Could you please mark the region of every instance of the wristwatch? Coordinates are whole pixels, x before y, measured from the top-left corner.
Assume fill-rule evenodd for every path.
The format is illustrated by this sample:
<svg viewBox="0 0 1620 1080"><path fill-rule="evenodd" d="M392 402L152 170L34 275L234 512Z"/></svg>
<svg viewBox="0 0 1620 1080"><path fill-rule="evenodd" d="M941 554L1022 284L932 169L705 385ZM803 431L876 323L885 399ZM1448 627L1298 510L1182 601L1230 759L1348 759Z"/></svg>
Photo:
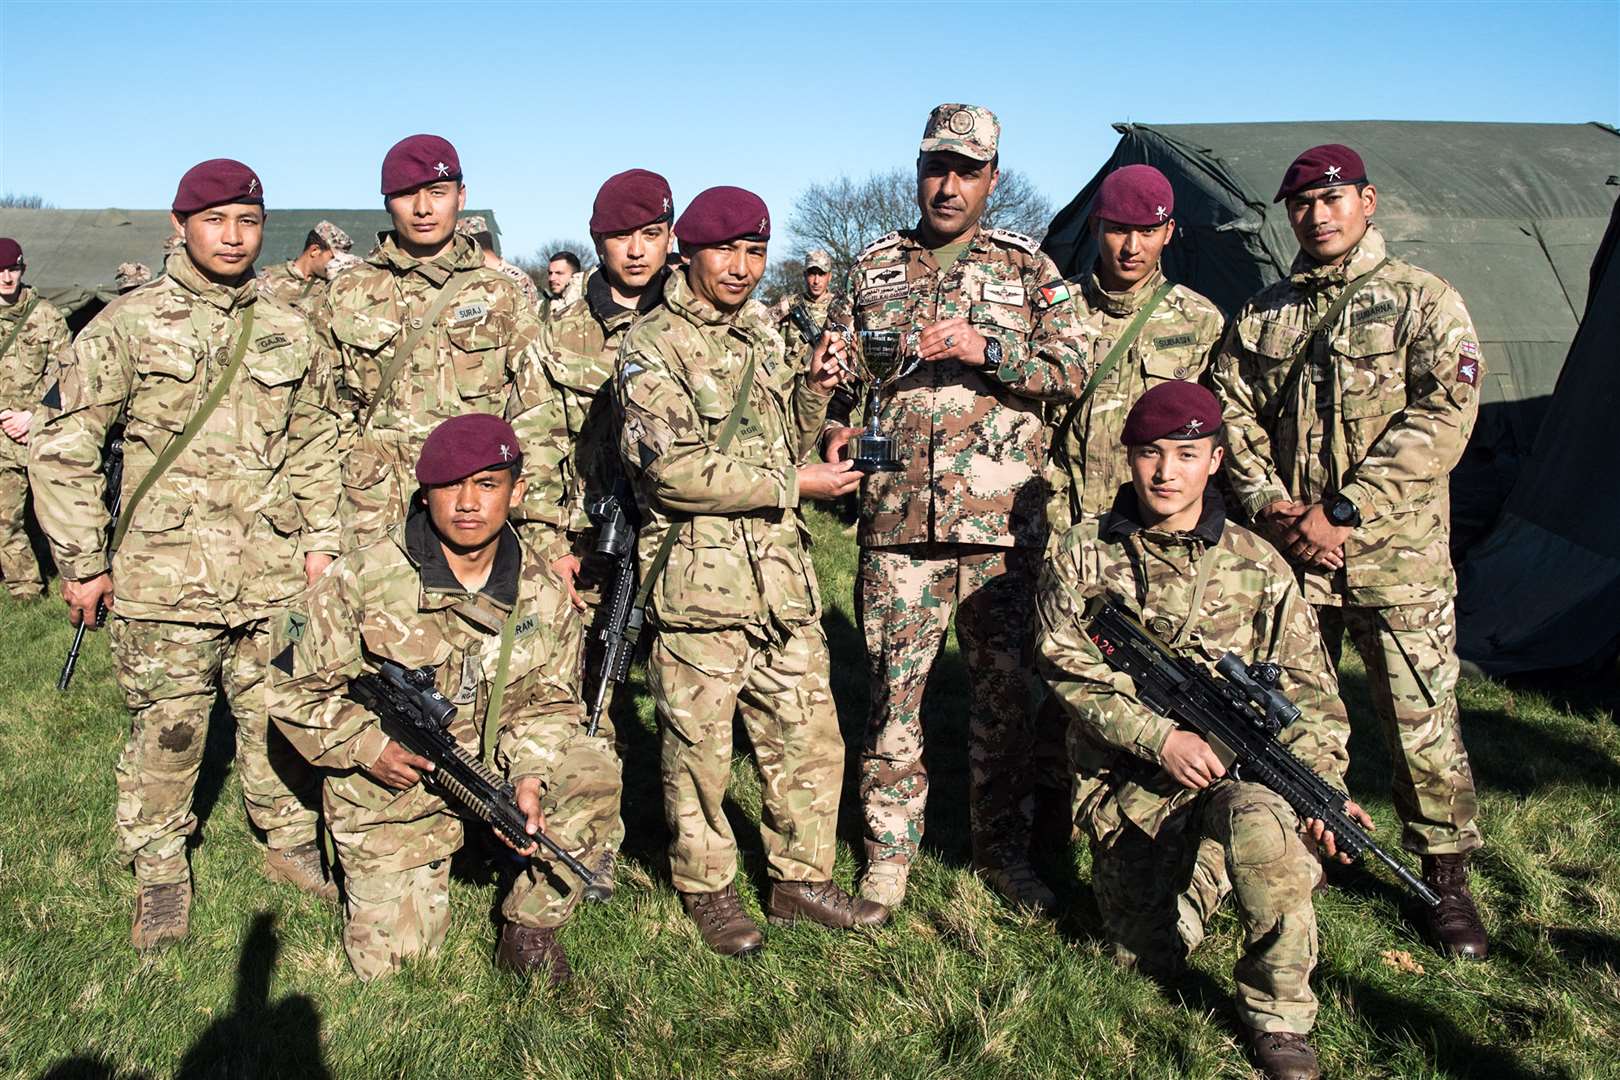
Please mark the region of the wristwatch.
<svg viewBox="0 0 1620 1080"><path fill-rule="evenodd" d="M1325 503L1325 509L1326 515L1332 524L1339 527L1358 527L1362 522L1360 511L1352 501L1342 494L1337 494Z"/></svg>
<svg viewBox="0 0 1620 1080"><path fill-rule="evenodd" d="M998 339L992 337L987 339L984 349L984 359L982 367L983 372L988 375L995 375L998 371L1003 358L1002 346Z"/></svg>

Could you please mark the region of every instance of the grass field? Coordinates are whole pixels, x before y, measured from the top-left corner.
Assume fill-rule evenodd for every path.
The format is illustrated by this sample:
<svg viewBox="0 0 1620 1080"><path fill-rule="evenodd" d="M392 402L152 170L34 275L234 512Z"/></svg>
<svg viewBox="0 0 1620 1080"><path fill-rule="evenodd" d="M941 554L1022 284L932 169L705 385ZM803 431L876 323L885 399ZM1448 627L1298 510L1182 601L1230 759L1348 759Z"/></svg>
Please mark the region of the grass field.
<svg viewBox="0 0 1620 1080"><path fill-rule="evenodd" d="M448 947L392 980L364 987L351 977L339 946L339 912L286 886L265 881L229 767L231 726L216 723L198 796L204 827L192 857L197 890L191 937L176 949L143 959L127 945L133 881L112 848L113 768L127 724L100 635L88 647L73 692L59 696L53 681L70 636L58 601L24 610L0 597L0 1068L5 1077L891 1077L1250 1076L1227 995L1239 931L1229 912L1220 916L1187 981L1170 991L1114 968L1101 948L1083 849L1046 865L1068 907L1056 924L1012 914L966 868L964 671L953 649L929 688L934 789L926 851L907 904L886 929L841 936L809 926L770 930L766 954L745 964L708 954L685 919L667 879L650 702L637 694L627 770L627 859L614 902L585 909L563 934L577 977L560 993L493 971L495 879L477 858L458 859ZM1474 965L1444 960L1423 939L1392 885L1360 873L1320 899L1323 960L1315 977L1323 1006L1315 1041L1329 1076L1591 1077L1620 1075L1620 741L1612 713L1620 685L1612 673L1596 685L1529 688L1466 680L1461 693L1489 845L1476 862L1476 891L1493 939L1493 959ZM846 740L857 747L865 710L863 661L850 610L854 547L831 516L814 514L836 689ZM1395 834L1383 748L1369 726L1354 739L1351 787L1389 838ZM766 885L756 831L759 797L750 762L737 759L733 814L743 845L745 903L755 906ZM851 883L859 834L846 780L838 877ZM1367 694L1358 669L1344 678L1353 716L1366 716Z"/></svg>

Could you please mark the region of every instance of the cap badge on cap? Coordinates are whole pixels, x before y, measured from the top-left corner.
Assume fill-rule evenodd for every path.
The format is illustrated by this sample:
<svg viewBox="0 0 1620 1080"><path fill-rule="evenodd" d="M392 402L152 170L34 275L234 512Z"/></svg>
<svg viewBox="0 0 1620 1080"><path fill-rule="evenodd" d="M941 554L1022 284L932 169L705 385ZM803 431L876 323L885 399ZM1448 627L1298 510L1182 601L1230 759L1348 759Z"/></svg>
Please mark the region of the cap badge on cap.
<svg viewBox="0 0 1620 1080"><path fill-rule="evenodd" d="M958 135L965 136L972 132L974 127L974 117L967 109L959 109L949 118L948 125L949 130Z"/></svg>
<svg viewBox="0 0 1620 1080"><path fill-rule="evenodd" d="M768 221L766 218L762 218L759 223L758 230L761 234L765 231L768 225Z"/></svg>
<svg viewBox="0 0 1620 1080"><path fill-rule="evenodd" d="M1200 418L1191 418L1185 425L1185 430L1190 433L1195 433L1202 429L1203 422Z"/></svg>
<svg viewBox="0 0 1620 1080"><path fill-rule="evenodd" d="M1340 179L1341 167L1336 165L1328 167L1325 172L1325 179L1336 181Z"/></svg>
<svg viewBox="0 0 1620 1080"><path fill-rule="evenodd" d="M1161 222L1167 219L1169 215L1166 209L1163 205L1157 205L1155 209L1155 214Z"/></svg>
<svg viewBox="0 0 1620 1080"><path fill-rule="evenodd" d="M511 452L509 445L504 443L499 445L499 451L502 462L510 460Z"/></svg>
<svg viewBox="0 0 1620 1080"><path fill-rule="evenodd" d="M440 176L447 176L450 171L449 166L441 160L434 165L436 173Z"/></svg>
<svg viewBox="0 0 1620 1080"><path fill-rule="evenodd" d="M672 204L671 200L668 196L662 197L662 208L663 212L668 213L672 210Z"/></svg>
<svg viewBox="0 0 1620 1080"><path fill-rule="evenodd" d="M257 192L258 186L258 181L256 177L254 178L250 178L247 190L249 194L253 194Z"/></svg>

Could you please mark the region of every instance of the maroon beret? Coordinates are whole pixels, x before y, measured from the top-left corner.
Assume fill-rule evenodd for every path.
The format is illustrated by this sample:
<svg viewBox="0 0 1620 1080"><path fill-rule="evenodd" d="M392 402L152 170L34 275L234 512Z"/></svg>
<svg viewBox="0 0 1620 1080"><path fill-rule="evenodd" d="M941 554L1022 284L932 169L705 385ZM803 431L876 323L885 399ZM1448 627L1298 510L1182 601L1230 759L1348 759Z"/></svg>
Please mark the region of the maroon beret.
<svg viewBox="0 0 1620 1080"><path fill-rule="evenodd" d="M725 244L743 237L766 240L771 236L769 212L763 200L753 193L737 187L720 186L707 189L693 199L674 226L675 235L683 245Z"/></svg>
<svg viewBox="0 0 1620 1080"><path fill-rule="evenodd" d="M1341 144L1324 144L1310 149L1298 156L1289 167L1273 201L1279 202L1299 192L1315 188L1364 183L1367 179L1365 167L1361 157L1353 150Z"/></svg>
<svg viewBox="0 0 1620 1080"><path fill-rule="evenodd" d="M0 269L8 269L22 265L24 260L21 246L17 241L8 237L0 238Z"/></svg>
<svg viewBox="0 0 1620 1080"><path fill-rule="evenodd" d="M1193 440L1217 434L1222 422L1221 408L1215 396L1207 389L1195 383L1181 380L1172 380L1155 384L1139 398L1128 413L1121 437L1121 444L1128 446L1144 445L1163 439Z"/></svg>
<svg viewBox="0 0 1620 1080"><path fill-rule="evenodd" d="M424 443L416 465L416 479L423 486L453 483L482 471L509 466L521 458L521 451L513 428L498 415L470 412L442 422L429 435Z"/></svg>
<svg viewBox="0 0 1620 1080"><path fill-rule="evenodd" d="M384 159L381 172L381 192L385 197L440 180L462 180L462 170L456 150L447 140L432 134L416 134L401 140L390 149Z"/></svg>
<svg viewBox="0 0 1620 1080"><path fill-rule="evenodd" d="M644 169L632 169L614 175L604 182L596 196L588 229L595 234L626 232L668 218L673 210L672 193L667 180L659 174Z"/></svg>
<svg viewBox="0 0 1620 1080"><path fill-rule="evenodd" d="M1174 196L1170 183L1161 171L1151 165L1131 164L1115 170L1106 176L1099 187L1091 211L1092 215L1125 225L1150 227L1161 224L1172 216L1174 211Z"/></svg>
<svg viewBox="0 0 1620 1080"><path fill-rule="evenodd" d="M172 205L175 214L189 214L209 207L233 203L264 204L262 185L254 171L239 161L221 158L204 161L194 166L184 174L179 183Z"/></svg>

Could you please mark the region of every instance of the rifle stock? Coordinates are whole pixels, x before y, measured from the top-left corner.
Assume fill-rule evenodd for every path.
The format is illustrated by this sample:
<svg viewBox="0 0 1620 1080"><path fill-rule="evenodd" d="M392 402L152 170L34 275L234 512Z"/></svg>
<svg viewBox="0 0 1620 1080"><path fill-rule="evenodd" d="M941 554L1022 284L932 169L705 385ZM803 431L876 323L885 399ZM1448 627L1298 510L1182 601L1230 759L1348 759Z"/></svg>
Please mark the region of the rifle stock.
<svg viewBox="0 0 1620 1080"><path fill-rule="evenodd" d="M105 481L103 500L109 511L109 536L113 535L122 506L123 441L116 431L107 444L101 471ZM76 628L74 637L59 674L57 688L59 692L67 692L75 672L85 635L89 627L82 618ZM106 608L104 602L99 604L93 625L99 628L105 620Z"/></svg>

